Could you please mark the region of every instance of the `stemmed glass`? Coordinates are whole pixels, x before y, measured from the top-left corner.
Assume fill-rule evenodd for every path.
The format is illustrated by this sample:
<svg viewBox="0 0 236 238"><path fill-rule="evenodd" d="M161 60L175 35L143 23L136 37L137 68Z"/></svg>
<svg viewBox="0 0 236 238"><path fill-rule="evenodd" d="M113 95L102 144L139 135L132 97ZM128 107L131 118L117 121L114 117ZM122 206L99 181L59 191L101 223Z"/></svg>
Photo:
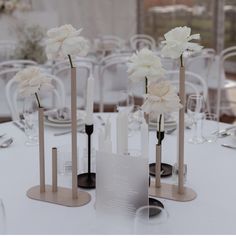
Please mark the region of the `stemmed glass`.
<svg viewBox="0 0 236 238"><path fill-rule="evenodd" d="M189 138L189 142L195 144L199 144L204 142L204 139L202 135L202 121L204 117L204 110L205 106L204 103L204 99L202 95L196 94L191 94L193 95L189 95L187 103L187 112L190 119L192 123L192 135L190 139Z"/></svg>
<svg viewBox="0 0 236 238"><path fill-rule="evenodd" d="M1 199L0 200L0 234L6 234L6 217L4 205Z"/></svg>
<svg viewBox="0 0 236 238"><path fill-rule="evenodd" d="M166 226L167 220L168 222L169 215L166 209L156 206L147 205L147 206L140 207L136 212L134 222L134 233L137 234L165 234L170 232L168 227Z"/></svg>
<svg viewBox="0 0 236 238"><path fill-rule="evenodd" d="M30 146L37 145L38 143L38 113L36 103L35 96L31 96L26 98L25 97L23 110L24 124L25 132L27 139L25 143L26 145Z"/></svg>

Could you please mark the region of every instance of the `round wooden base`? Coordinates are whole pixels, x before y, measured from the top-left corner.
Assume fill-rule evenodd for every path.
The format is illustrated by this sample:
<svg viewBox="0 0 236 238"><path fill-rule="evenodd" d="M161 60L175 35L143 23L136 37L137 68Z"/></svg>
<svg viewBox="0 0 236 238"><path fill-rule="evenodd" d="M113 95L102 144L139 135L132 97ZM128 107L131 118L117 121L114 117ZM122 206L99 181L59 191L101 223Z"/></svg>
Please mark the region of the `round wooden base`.
<svg viewBox="0 0 236 238"><path fill-rule="evenodd" d="M159 188L155 187L155 183L152 181L150 186L149 189L149 195L154 197L163 198L171 200L185 202L194 200L197 196L196 192L190 188L186 187L184 187L184 193L182 194L179 193L177 185L161 183L161 187Z"/></svg>
<svg viewBox="0 0 236 238"><path fill-rule="evenodd" d="M60 187L58 187L57 192L52 192L52 186L50 185L46 185L45 188L45 192L41 193L40 190L40 186L36 186L31 188L27 191L27 196L32 199L50 203L52 203L64 206L73 207L79 207L85 205L89 203L91 199L91 197L89 193L84 191L78 191L78 198L73 200L72 195L72 189Z"/></svg>

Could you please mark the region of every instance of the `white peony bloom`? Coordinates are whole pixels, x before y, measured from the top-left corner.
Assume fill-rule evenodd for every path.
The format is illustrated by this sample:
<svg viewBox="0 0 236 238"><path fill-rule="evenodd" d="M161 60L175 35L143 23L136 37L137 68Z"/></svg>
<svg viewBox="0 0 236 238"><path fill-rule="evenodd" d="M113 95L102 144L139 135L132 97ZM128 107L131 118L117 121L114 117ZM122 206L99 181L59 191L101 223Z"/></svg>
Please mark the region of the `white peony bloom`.
<svg viewBox="0 0 236 238"><path fill-rule="evenodd" d="M5 10L10 12L11 11L13 10L15 6L13 2L11 1L6 1L5 4Z"/></svg>
<svg viewBox="0 0 236 238"><path fill-rule="evenodd" d="M134 82L138 82L146 79L144 78L147 77L149 83L150 82L156 81L159 79L164 76L165 72L164 68L163 68L159 57L156 55L150 50L146 48L144 48L138 52L137 53L132 55L129 59L128 68L128 74L130 79Z"/></svg>
<svg viewBox="0 0 236 238"><path fill-rule="evenodd" d="M153 83L148 86L148 91L149 93L145 95L146 98L144 104L142 105L142 109L147 113L152 113L158 115L172 112L177 111L183 106L180 104L180 100L176 92L175 88L171 85L169 81L165 80L159 82Z"/></svg>
<svg viewBox="0 0 236 238"><path fill-rule="evenodd" d="M200 51L203 47L196 43L188 42L192 40L196 40L200 39L200 35L196 34L190 35L191 33L191 28L185 26L183 27L177 27L171 30L164 35L165 39L166 40L161 42L166 45L163 47L161 52L165 57L169 57L174 59L178 58L187 50L191 51L196 52Z"/></svg>
<svg viewBox="0 0 236 238"><path fill-rule="evenodd" d="M66 58L69 55L73 55L86 56L89 50L89 42L84 38L80 36L79 35L82 30L83 29L76 30L72 25L68 24L57 28L50 29L47 33L48 38L46 48L47 57L51 60L56 59Z"/></svg>
<svg viewBox="0 0 236 238"><path fill-rule="evenodd" d="M19 90L19 94L24 97L30 96L41 91L49 91L54 89L53 85L51 83L51 79L42 74L40 69L36 67L29 67L25 69L24 69L16 74L14 77L14 78L19 84L18 88Z"/></svg>

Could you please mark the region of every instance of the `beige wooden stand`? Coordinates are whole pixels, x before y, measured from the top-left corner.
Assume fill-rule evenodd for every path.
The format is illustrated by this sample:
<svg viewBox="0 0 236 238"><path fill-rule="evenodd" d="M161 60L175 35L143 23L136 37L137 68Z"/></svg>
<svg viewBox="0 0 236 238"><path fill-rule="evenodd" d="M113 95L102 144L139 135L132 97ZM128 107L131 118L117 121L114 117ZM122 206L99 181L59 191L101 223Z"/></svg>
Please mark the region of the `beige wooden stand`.
<svg viewBox="0 0 236 238"><path fill-rule="evenodd" d="M172 200L185 202L190 201L196 198L197 196L196 192L190 188L184 186L184 137L185 123L184 119L185 109L185 69L182 65L180 68L179 81L179 93L180 101L183 107L179 110L179 122L178 145L178 186L170 184L160 183L160 176L161 151L161 147L157 145L156 152L156 174L155 183L152 181L149 190L149 195L151 196L163 198Z"/></svg>
<svg viewBox="0 0 236 238"><path fill-rule="evenodd" d="M45 185L45 173L44 142L44 121L43 108L39 108L39 117L38 115L39 123L39 148L40 170L40 185L30 188L27 192L27 196L32 199L38 200L65 206L76 207L82 206L90 202L91 198L90 194L84 191L78 191L77 184L77 104L76 75L76 68L72 68L71 71L71 115L72 145L72 189L69 188L57 187L57 152L56 148L53 148L52 153L52 185Z"/></svg>
<svg viewBox="0 0 236 238"><path fill-rule="evenodd" d="M159 188L158 189L155 185L155 182L152 181L149 190L149 195L151 196L168 199L171 200L185 202L193 200L197 197L197 195L193 189L186 187L183 188L183 194L180 194L178 190L178 186L177 185L161 183L161 187Z"/></svg>

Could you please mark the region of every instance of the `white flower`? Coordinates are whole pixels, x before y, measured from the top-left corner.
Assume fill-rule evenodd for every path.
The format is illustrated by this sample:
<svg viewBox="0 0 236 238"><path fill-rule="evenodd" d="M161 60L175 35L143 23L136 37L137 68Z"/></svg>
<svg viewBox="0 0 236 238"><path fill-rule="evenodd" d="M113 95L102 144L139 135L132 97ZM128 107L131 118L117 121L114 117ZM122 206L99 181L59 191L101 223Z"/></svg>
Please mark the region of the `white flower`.
<svg viewBox="0 0 236 238"><path fill-rule="evenodd" d="M147 113L151 113L156 114L156 116L160 114L173 112L178 110L183 106L180 104L180 100L176 92L174 87L171 85L169 81L165 80L159 82L153 83L148 86L148 91L149 93L145 95L146 98L144 104L142 105L142 109Z"/></svg>
<svg viewBox="0 0 236 238"><path fill-rule="evenodd" d="M19 83L18 87L19 91L19 94L24 97L30 96L41 91L49 91L53 89L54 88L51 83L51 79L42 74L40 69L36 67L28 67L17 73L14 77L15 80Z"/></svg>
<svg viewBox="0 0 236 238"><path fill-rule="evenodd" d="M89 44L87 40L79 35L82 30L83 29L76 30L72 25L68 24L57 28L50 29L47 33L48 38L47 42L46 51L48 59L52 60L55 59L61 58L65 58L69 55L73 55L86 56L89 50Z"/></svg>
<svg viewBox="0 0 236 238"><path fill-rule="evenodd" d="M169 57L174 59L178 58L187 50L191 51L196 52L200 51L203 48L199 44L190 42L188 41L194 40L192 39L196 40L200 39L200 35L196 34L190 35L191 33L191 28L185 26L183 27L177 27L171 30L164 35L165 39L166 40L161 42L165 44L161 52L165 57Z"/></svg>
<svg viewBox="0 0 236 238"><path fill-rule="evenodd" d="M146 76L149 82L156 81L165 75L165 71L163 68L161 63L160 58L147 48L143 48L143 49L135 54L134 54L129 58L128 69L128 74L130 79L134 82L145 80Z"/></svg>
<svg viewBox="0 0 236 238"><path fill-rule="evenodd" d="M5 3L5 7L6 11L10 12L11 11L13 10L15 6L13 2L11 1L6 1Z"/></svg>
<svg viewBox="0 0 236 238"><path fill-rule="evenodd" d="M86 56L89 50L89 46L88 42L85 38L81 37L72 37L65 40L62 46L62 49L63 55L75 55Z"/></svg>

